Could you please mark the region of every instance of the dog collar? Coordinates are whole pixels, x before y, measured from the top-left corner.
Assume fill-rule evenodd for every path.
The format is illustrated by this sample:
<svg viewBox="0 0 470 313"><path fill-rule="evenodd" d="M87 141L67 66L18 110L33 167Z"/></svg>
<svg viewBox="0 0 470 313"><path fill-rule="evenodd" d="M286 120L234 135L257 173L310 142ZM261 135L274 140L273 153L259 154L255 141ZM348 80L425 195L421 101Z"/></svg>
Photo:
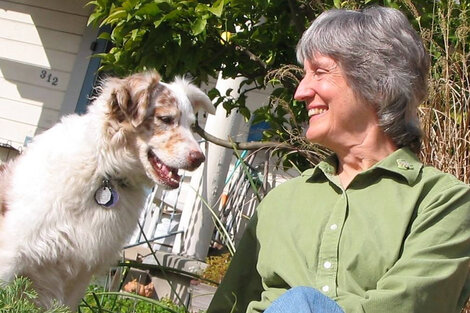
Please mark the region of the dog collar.
<svg viewBox="0 0 470 313"><path fill-rule="evenodd" d="M110 208L116 205L119 200L119 195L109 179L104 178L103 181L101 185L95 192L94 199L95 197L95 202L99 205L106 208Z"/></svg>

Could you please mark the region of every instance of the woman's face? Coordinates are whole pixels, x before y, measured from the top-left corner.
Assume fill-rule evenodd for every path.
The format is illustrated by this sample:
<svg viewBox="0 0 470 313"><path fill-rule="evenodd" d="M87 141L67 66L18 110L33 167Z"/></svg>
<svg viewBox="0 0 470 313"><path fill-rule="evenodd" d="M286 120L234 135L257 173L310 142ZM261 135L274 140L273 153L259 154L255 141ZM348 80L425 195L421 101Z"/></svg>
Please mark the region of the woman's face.
<svg viewBox="0 0 470 313"><path fill-rule="evenodd" d="M309 141L320 144L333 150L338 152L338 149L343 149L360 142L367 134L368 129L372 126L377 127L377 118L375 113L371 106L361 102L348 84L342 70L335 60L327 56L316 54L313 60L306 61L304 65L305 75L301 81L296 91L294 99L305 102L309 118L309 125L306 133L306 137Z"/></svg>

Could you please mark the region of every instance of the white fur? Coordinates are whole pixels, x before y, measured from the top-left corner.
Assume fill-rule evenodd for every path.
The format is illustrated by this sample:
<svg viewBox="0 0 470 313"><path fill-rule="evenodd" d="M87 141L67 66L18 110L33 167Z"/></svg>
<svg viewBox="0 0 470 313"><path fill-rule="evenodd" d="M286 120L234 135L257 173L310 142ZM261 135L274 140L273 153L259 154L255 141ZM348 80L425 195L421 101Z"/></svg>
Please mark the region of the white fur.
<svg viewBox="0 0 470 313"><path fill-rule="evenodd" d="M54 298L75 310L93 274L104 269L117 260L121 248L135 227L148 190L156 183L161 183L152 171L146 156L149 148L166 164L173 167L194 169L194 165L188 164L188 151L201 151L189 128L194 119L192 105L201 105L191 100L195 93L209 112L214 110L210 100L200 90L181 80L169 85L161 83L156 72L135 75L124 79L108 79L103 86L101 94L90 107L88 113L82 116L74 115L63 118L61 122L37 137L21 156L7 167L0 176L0 199L6 207L6 211L0 218L0 280L9 282L17 275L25 275L32 279L33 285L40 295L40 303L47 307ZM171 132L181 134L184 139L176 142L170 152L164 145L172 138L167 138L166 131L155 134L159 121L153 114L155 108L161 106L158 102L159 93L165 88L170 88L177 101L174 105L181 117ZM109 177L120 198L115 206L107 208L95 203L94 194L101 185L104 177ZM139 100L138 116L137 121L131 120L132 112L122 108L116 109L117 104L125 106L116 95L122 91L134 103ZM125 115L127 119L119 121L112 116L112 107ZM148 91L148 102L141 98L140 91Z"/></svg>

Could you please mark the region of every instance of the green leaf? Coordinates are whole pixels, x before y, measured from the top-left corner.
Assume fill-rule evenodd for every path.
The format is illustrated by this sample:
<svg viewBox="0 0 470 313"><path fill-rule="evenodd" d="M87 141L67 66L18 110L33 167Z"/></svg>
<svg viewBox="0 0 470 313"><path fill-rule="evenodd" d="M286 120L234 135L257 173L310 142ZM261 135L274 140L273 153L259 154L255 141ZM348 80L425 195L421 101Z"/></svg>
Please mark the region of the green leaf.
<svg viewBox="0 0 470 313"><path fill-rule="evenodd" d="M245 118L245 122L248 122L250 118L251 114L250 110L246 107L239 107L239 111L241 115Z"/></svg>
<svg viewBox="0 0 470 313"><path fill-rule="evenodd" d="M191 25L191 30L193 35L196 36L205 30L205 28L207 24L207 19L203 17L201 17L197 19L195 23Z"/></svg>
<svg viewBox="0 0 470 313"><path fill-rule="evenodd" d="M230 97L231 95L232 90L233 92L233 88L228 88L226 91L225 96Z"/></svg>
<svg viewBox="0 0 470 313"><path fill-rule="evenodd" d="M208 8L208 12L209 11L215 15L215 16L220 17L221 17L223 10L225 2L225 0L218 0L211 6L213 7Z"/></svg>
<svg viewBox="0 0 470 313"><path fill-rule="evenodd" d="M183 13L182 11L178 9L174 9L165 16L165 20L169 21L172 20L177 20Z"/></svg>
<svg viewBox="0 0 470 313"><path fill-rule="evenodd" d="M98 4L102 7L106 7L107 2L109 2L109 0L97 0Z"/></svg>
<svg viewBox="0 0 470 313"><path fill-rule="evenodd" d="M98 1L90 1L86 3L85 6L90 6L91 5L98 6Z"/></svg>
<svg viewBox="0 0 470 313"><path fill-rule="evenodd" d="M102 12L93 12L89 17L87 22L87 26L94 25L96 25L99 19L101 19L103 15Z"/></svg>
<svg viewBox="0 0 470 313"><path fill-rule="evenodd" d="M102 32L97 38L98 39L111 40L111 36L110 33L106 32Z"/></svg>
<svg viewBox="0 0 470 313"><path fill-rule="evenodd" d="M152 3L148 3L144 5L135 12L135 15L146 15L155 16L162 11L161 10L160 8L159 8L157 3L153 2Z"/></svg>
<svg viewBox="0 0 470 313"><path fill-rule="evenodd" d="M154 20L154 24L153 22L155 28L158 28L162 22L166 20L166 16L164 16L159 19L155 21Z"/></svg>
<svg viewBox="0 0 470 313"><path fill-rule="evenodd" d="M333 1L334 3L335 8L340 9L342 6L341 0L335 0Z"/></svg>
<svg viewBox="0 0 470 313"><path fill-rule="evenodd" d="M131 32L131 40L135 41L139 33L139 29L133 29Z"/></svg>
<svg viewBox="0 0 470 313"><path fill-rule="evenodd" d="M100 25L100 27L104 26L106 24L112 24L117 22L122 19L126 18L128 15L127 11L120 7L115 9L114 9L112 13L110 13L108 17L105 19L103 21Z"/></svg>
<svg viewBox="0 0 470 313"><path fill-rule="evenodd" d="M137 0L127 0L122 3L122 7L128 12L132 11L138 4L140 2Z"/></svg>

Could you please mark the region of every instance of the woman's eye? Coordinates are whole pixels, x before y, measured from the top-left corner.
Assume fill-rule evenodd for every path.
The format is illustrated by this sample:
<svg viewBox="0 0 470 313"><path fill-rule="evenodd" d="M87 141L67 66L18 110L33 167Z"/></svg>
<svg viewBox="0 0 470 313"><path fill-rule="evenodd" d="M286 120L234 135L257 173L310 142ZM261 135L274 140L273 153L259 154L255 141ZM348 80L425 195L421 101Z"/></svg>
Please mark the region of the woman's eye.
<svg viewBox="0 0 470 313"><path fill-rule="evenodd" d="M162 122L166 124L172 124L174 120L175 119L171 116L158 116L157 119L158 119Z"/></svg>

